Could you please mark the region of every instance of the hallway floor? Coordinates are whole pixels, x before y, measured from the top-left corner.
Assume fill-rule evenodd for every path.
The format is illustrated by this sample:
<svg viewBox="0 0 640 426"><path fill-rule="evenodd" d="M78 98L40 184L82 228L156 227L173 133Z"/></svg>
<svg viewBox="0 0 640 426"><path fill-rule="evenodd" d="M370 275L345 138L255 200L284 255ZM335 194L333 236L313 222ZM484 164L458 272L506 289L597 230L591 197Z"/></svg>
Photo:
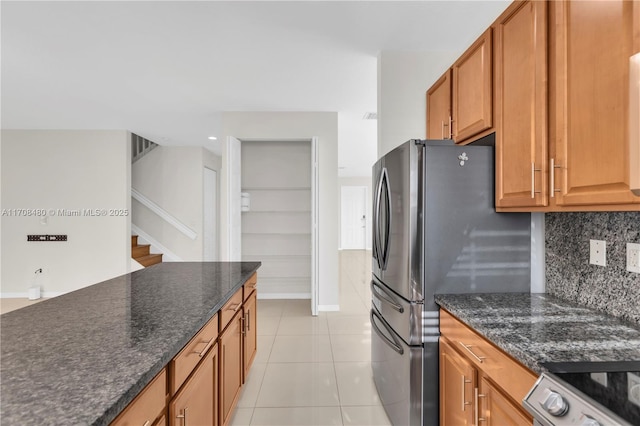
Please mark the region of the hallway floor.
<svg viewBox="0 0 640 426"><path fill-rule="evenodd" d="M258 300L258 352L242 392L231 424L235 426L254 425L293 426L322 425L390 425L389 421L381 405L372 379L370 346L371 342L371 330L369 318L371 253L364 251L340 251L340 312L324 312L315 317L310 315L310 302L306 300Z"/></svg>

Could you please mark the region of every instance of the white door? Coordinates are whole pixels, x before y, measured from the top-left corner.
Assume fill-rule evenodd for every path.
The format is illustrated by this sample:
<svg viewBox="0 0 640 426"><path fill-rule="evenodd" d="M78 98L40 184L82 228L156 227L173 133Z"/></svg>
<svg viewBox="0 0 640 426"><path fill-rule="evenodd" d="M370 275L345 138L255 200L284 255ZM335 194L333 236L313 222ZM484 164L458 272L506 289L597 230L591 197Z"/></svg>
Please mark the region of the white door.
<svg viewBox="0 0 640 426"><path fill-rule="evenodd" d="M362 186L341 186L341 249L366 249L367 223L366 198L366 187Z"/></svg>
<svg viewBox="0 0 640 426"><path fill-rule="evenodd" d="M203 236L203 261L213 261L217 260L217 184L217 171L204 167L203 184L204 219Z"/></svg>

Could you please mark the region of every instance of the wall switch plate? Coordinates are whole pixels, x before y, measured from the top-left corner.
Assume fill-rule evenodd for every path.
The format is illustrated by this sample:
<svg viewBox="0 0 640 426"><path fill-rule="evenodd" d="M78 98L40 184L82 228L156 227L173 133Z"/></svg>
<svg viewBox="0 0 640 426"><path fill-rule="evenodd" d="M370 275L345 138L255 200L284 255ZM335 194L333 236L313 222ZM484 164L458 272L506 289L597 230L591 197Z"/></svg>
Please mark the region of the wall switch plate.
<svg viewBox="0 0 640 426"><path fill-rule="evenodd" d="M640 273L640 244L634 243L626 243L626 270L630 272Z"/></svg>
<svg viewBox="0 0 640 426"><path fill-rule="evenodd" d="M590 373L590 375L591 379L605 387L608 387L607 373L605 372L592 372L594 373Z"/></svg>
<svg viewBox="0 0 640 426"><path fill-rule="evenodd" d="M606 242L599 240L590 240L590 264L602 266L606 266Z"/></svg>

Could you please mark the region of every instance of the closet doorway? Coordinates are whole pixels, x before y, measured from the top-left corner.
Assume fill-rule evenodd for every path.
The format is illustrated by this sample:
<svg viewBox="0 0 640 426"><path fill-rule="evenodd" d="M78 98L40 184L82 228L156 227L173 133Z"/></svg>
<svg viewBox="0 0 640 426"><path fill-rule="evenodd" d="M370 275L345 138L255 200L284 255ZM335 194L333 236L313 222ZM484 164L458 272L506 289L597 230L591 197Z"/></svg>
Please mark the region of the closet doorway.
<svg viewBox="0 0 640 426"><path fill-rule="evenodd" d="M312 299L311 310L314 315L315 296L314 273L315 244L314 231L316 201L316 189L314 144L312 140L280 141L265 141L241 140L241 188L242 196L241 243L242 259L246 261L261 261L259 293L260 298Z"/></svg>

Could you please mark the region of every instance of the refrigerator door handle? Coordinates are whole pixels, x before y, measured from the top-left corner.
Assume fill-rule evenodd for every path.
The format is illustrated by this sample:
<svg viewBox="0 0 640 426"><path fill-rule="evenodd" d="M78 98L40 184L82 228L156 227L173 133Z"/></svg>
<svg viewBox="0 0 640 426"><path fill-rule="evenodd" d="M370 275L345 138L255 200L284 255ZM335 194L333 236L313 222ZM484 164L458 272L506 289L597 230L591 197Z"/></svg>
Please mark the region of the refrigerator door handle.
<svg viewBox="0 0 640 426"><path fill-rule="evenodd" d="M390 305L394 309L400 313L404 312L403 306L398 303L394 300L394 295L386 289L380 285L380 283L374 278L371 282L371 290L383 301Z"/></svg>
<svg viewBox="0 0 640 426"><path fill-rule="evenodd" d="M386 168L383 168L379 186L378 203L379 204L378 209L380 208L380 202L383 186L386 187L386 199L385 208L386 206L385 223L382 225L385 227L385 231L383 244L381 264L381 269L386 270L387 262L388 264L389 252L391 215L392 211L391 204L391 191L389 183L388 173ZM378 230L380 230L380 222L378 224ZM377 221L379 222L379 216Z"/></svg>
<svg viewBox="0 0 640 426"><path fill-rule="evenodd" d="M401 355L404 355L404 350L401 344L397 342L394 335L392 330L385 324L383 319L372 309L370 312L371 325L378 336L382 338L384 342L388 345L395 351ZM392 338L387 337L378 327L375 321L376 317L381 322L383 326Z"/></svg>
<svg viewBox="0 0 640 426"><path fill-rule="evenodd" d="M381 267L378 250L378 237L379 227L378 220L379 198L380 191L379 189L381 182L382 175L378 178L378 183L376 186L376 191L374 201L372 220L373 221L372 238L372 256L376 261L379 268Z"/></svg>

